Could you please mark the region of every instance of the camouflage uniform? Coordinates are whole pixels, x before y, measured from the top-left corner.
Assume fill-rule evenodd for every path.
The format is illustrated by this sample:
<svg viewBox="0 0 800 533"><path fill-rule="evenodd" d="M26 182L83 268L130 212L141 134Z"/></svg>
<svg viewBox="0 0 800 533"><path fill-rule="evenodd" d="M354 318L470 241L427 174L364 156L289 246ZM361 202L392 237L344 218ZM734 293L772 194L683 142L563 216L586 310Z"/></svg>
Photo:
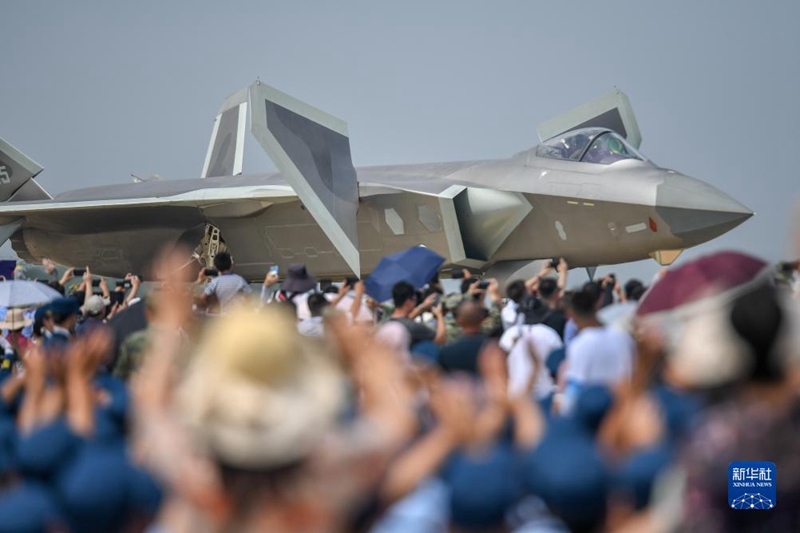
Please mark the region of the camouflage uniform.
<svg viewBox="0 0 800 533"><path fill-rule="evenodd" d="M448 344L458 339L461 334L461 328L456 322L454 315L455 308L470 296L463 294L455 293L447 296L443 302L448 312L445 317L446 331L446 341ZM502 328L501 311L500 307L493 303L488 310L488 315L484 320L481 327L483 333L489 335L498 331Z"/></svg>
<svg viewBox="0 0 800 533"><path fill-rule="evenodd" d="M497 334L497 332L502 332L501 306L492 302L488 310L489 311L488 315L484 320L482 324L482 332L488 335Z"/></svg>
<svg viewBox="0 0 800 533"><path fill-rule="evenodd" d="M446 309L445 319L446 337L446 343L449 344L457 340L461 333L461 327L455 322L454 311L464 299L464 295L458 293L454 293L446 296L443 301L444 306Z"/></svg>
<svg viewBox="0 0 800 533"><path fill-rule="evenodd" d="M142 365L144 356L149 346L149 342L152 332L151 327L146 329L132 333L123 342L120 348L120 353L116 363L113 369L113 375L125 381L129 380L131 376L137 372Z"/></svg>

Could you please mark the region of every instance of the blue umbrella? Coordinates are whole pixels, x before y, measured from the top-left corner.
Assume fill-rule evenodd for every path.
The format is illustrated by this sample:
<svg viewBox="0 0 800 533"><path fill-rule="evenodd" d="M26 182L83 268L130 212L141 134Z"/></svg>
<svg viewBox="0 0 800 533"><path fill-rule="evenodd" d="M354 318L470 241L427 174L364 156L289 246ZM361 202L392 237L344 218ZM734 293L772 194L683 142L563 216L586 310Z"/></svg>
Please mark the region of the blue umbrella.
<svg viewBox="0 0 800 533"><path fill-rule="evenodd" d="M392 289L394 285L402 281L408 282L416 288L420 288L431 280L445 260L443 257L423 246L415 246L401 252L382 258L371 274L365 281L365 289L367 294L379 302L389 300L392 296Z"/></svg>

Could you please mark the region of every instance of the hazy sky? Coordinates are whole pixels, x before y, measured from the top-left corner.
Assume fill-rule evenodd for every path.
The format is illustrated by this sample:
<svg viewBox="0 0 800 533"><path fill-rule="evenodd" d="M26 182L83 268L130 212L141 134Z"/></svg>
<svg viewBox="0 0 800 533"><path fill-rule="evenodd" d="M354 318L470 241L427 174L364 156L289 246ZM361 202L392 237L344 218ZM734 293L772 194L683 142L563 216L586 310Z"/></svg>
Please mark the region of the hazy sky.
<svg viewBox="0 0 800 533"><path fill-rule="evenodd" d="M537 143L536 124L619 86L629 95L643 134L642 152L656 162L716 185L757 212L757 216L725 236L683 254L687 257L722 248L741 248L774 260L786 255L791 206L800 192L799 172L800 76L800 1L772 1L516 1L401 2L347 1L42 2L4 1L0 7L0 134L46 168L37 180L52 194L86 186L129 182L131 172L143 177L156 173L167 179L199 177L214 117L223 99L257 78L348 121L355 166L505 157ZM273 169L259 147L248 137L244 173L257 173ZM613 268L618 274L648 277L658 269L655 261Z"/></svg>

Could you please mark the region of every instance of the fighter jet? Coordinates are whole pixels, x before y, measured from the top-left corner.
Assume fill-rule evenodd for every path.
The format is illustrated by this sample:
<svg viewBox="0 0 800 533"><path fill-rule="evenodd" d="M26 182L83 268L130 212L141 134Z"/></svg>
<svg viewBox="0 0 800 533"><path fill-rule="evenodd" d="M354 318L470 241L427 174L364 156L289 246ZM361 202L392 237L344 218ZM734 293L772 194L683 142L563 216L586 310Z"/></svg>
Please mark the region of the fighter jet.
<svg viewBox="0 0 800 533"><path fill-rule="evenodd" d="M0 138L0 243L10 239L17 254L28 262L48 257L64 266L89 266L93 272L113 276L144 272L157 251L170 242L190 244L198 264L209 264L219 249L229 250L238 273L256 282L275 264L284 273L288 264L302 262L317 276L331 279L369 274L381 257L420 244L446 257L447 265L488 273L515 270L538 259L565 257L571 267L590 267L652 258L669 265L681 251L728 232L753 215L751 210L711 185L653 163L639 151L641 134L627 96L617 89L537 127L542 143L505 159L353 168L347 123L258 81L228 97L217 114L200 179L152 180L74 190L52 198L35 180L42 167ZM241 176L247 129L279 169L279 173Z"/></svg>

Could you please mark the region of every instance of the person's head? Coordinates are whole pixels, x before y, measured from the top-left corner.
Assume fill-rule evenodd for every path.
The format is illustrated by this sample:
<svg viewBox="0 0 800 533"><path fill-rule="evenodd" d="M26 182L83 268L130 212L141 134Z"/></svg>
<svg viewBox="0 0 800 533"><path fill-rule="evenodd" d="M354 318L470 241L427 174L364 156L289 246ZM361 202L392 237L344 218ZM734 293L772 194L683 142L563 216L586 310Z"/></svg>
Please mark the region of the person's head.
<svg viewBox="0 0 800 533"><path fill-rule="evenodd" d="M471 286L475 284L480 282L480 279L476 277L469 277L463 279L461 283L460 290L462 294L467 293L470 289Z"/></svg>
<svg viewBox="0 0 800 533"><path fill-rule="evenodd" d="M45 331L50 332L54 324L52 311L50 305L45 305L40 307L36 310L34 315L33 332L34 336L41 337L44 335Z"/></svg>
<svg viewBox="0 0 800 533"><path fill-rule="evenodd" d="M57 281L56 281L51 280L46 282L46 286L47 285L52 289L56 291L60 294L63 295L65 294L65 290L63 286Z"/></svg>
<svg viewBox="0 0 800 533"><path fill-rule="evenodd" d="M309 504L309 491L297 491L296 481L310 482L309 459L324 446L325 437L333 432L345 406L345 391L343 375L327 354L307 344L294 326L294 321L275 306L268 306L260 311L243 308L215 319L204 332L175 396L175 408L185 422L193 438L214 459L222 474L221 495L231 506L226 530L243 530L234 526L236 522L258 520L250 514L280 513L287 508L292 510Z"/></svg>
<svg viewBox="0 0 800 533"><path fill-rule="evenodd" d="M589 290L584 289L573 293L569 301L569 313L579 327L596 321L596 314L597 294Z"/></svg>
<svg viewBox="0 0 800 533"><path fill-rule="evenodd" d="M603 291L602 287L600 282L591 281L584 284L580 292L583 292L592 297L595 303L595 309L597 309L602 301Z"/></svg>
<svg viewBox="0 0 800 533"><path fill-rule="evenodd" d="M480 331L485 315L483 308L479 303L471 299L466 299L456 308L455 317L457 323L465 333L475 333Z"/></svg>
<svg viewBox="0 0 800 533"><path fill-rule="evenodd" d="M233 261L231 255L227 252L220 252L215 255L213 262L214 262L214 267L221 273L231 271L233 267Z"/></svg>
<svg viewBox="0 0 800 533"><path fill-rule="evenodd" d="M7 309L4 320L0 324L0 329L8 330L8 338L13 346L16 348L18 340L22 335L22 330L26 327L30 326L32 322L23 309L16 308Z"/></svg>
<svg viewBox="0 0 800 533"><path fill-rule="evenodd" d="M392 290L392 294L395 310L398 312L410 313L417 304L417 293L413 286L406 282L402 281L396 284L395 284Z"/></svg>
<svg viewBox="0 0 800 533"><path fill-rule="evenodd" d="M51 273L55 271L56 267L55 268L55 263L49 258L43 258L41 262L41 263L47 273Z"/></svg>
<svg viewBox="0 0 800 533"><path fill-rule="evenodd" d="M636 279L630 279L624 286L624 291L627 301L639 301L646 289L644 285L640 280Z"/></svg>
<svg viewBox="0 0 800 533"><path fill-rule="evenodd" d="M85 312L88 318L103 319L105 316L107 307L104 298L98 295L92 295L84 305Z"/></svg>
<svg viewBox="0 0 800 533"><path fill-rule="evenodd" d="M318 293L316 292L309 295L307 299L307 303L311 317L321 317L325 310L329 305L329 302L323 293Z"/></svg>
<svg viewBox="0 0 800 533"><path fill-rule="evenodd" d="M785 375L785 370L775 347L779 340L779 336L785 321L784 312L778 299L777 293L774 287L766 283L743 295L734 302L730 314L730 322L735 333L745 344L752 358L751 371L748 377L749 381L759 383L768 383L780 381Z"/></svg>
<svg viewBox="0 0 800 533"><path fill-rule="evenodd" d="M62 298L54 300L50 305L52 313L54 325L68 330L72 330L77 322L78 315L80 307L77 301L72 298Z"/></svg>
<svg viewBox="0 0 800 533"><path fill-rule="evenodd" d="M558 297L558 285L556 280L551 278L545 278L540 281L538 288L538 292L542 299L548 302L552 301Z"/></svg>
<svg viewBox="0 0 800 533"><path fill-rule="evenodd" d="M508 299L516 303L520 303L524 298L527 294L527 289L524 280L518 279L519 280L514 280L509 283L506 288L506 295Z"/></svg>

